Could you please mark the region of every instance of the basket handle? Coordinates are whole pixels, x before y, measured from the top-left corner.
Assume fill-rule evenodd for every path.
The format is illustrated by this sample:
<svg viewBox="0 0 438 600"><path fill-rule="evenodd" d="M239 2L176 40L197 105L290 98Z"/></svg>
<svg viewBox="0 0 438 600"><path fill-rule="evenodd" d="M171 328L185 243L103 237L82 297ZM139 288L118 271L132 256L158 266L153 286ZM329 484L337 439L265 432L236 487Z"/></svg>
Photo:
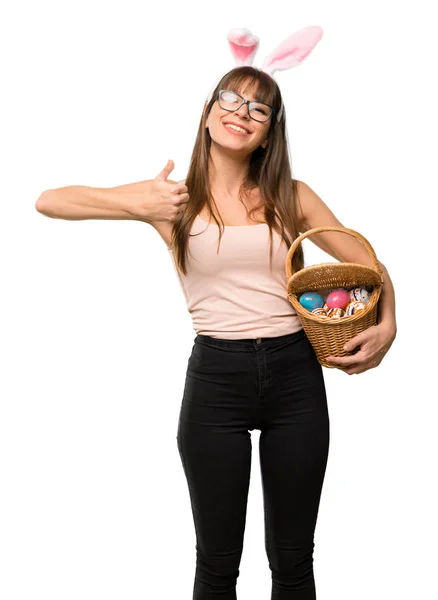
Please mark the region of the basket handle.
<svg viewBox="0 0 438 600"><path fill-rule="evenodd" d="M379 275L383 285L383 274L376 255L371 245L365 237L355 230L343 227L331 226L333 227L319 227L308 230L295 239L289 249L286 260L286 276L288 281L292 274L292 256L298 245L307 237L311 235L326 231L336 231L348 234L359 239L368 251L374 264L374 269Z"/></svg>

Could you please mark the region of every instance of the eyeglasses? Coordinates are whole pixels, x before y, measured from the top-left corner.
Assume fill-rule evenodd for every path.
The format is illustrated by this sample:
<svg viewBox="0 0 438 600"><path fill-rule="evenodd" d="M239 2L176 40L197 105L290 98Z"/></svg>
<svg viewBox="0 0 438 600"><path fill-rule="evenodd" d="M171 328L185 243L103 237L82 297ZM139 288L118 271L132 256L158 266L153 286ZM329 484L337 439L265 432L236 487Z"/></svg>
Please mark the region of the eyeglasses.
<svg viewBox="0 0 438 600"><path fill-rule="evenodd" d="M249 116L254 120L261 122L266 122L271 116L273 111L273 107L267 104L259 102L246 100L240 95L232 91L221 89L218 93L218 102L220 107L225 110L232 112L236 111L244 104L248 105Z"/></svg>

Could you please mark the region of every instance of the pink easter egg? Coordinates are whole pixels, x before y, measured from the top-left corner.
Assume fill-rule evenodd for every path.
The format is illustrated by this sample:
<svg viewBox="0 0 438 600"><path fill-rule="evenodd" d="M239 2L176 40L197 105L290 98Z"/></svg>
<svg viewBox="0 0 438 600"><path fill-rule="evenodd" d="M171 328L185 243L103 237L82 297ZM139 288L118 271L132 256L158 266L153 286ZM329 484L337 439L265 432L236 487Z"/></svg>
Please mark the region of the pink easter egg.
<svg viewBox="0 0 438 600"><path fill-rule="evenodd" d="M334 290L327 296L326 303L329 308L339 308L344 309L348 305L351 300L349 292L346 289L340 288Z"/></svg>

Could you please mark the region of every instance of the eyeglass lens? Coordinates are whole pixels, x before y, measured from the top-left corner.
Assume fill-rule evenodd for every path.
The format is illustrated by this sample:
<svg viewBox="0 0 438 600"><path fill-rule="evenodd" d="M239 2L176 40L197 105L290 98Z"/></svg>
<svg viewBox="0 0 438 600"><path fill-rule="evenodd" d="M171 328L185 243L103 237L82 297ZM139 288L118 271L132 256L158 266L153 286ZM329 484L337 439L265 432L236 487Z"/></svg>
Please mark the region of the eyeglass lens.
<svg viewBox="0 0 438 600"><path fill-rule="evenodd" d="M226 110L233 111L238 110L242 104L243 101L241 96L236 93L226 90L222 90L219 95L219 103L220 107ZM267 120L271 113L271 108L266 104L253 101L249 103L249 115L255 120L263 122Z"/></svg>

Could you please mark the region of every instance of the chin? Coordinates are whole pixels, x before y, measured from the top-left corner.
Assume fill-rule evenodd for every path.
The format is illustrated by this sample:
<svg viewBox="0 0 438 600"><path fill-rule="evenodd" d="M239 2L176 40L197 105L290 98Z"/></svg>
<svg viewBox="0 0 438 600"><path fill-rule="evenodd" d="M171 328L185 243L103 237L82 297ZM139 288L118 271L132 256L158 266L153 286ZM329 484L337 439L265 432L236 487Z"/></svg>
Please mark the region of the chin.
<svg viewBox="0 0 438 600"><path fill-rule="evenodd" d="M229 150L233 150L237 152L246 152L249 156L253 152L255 148L250 148L247 146L236 141L230 140L225 140L222 138L219 140L215 140L214 141L212 137L212 141L217 147Z"/></svg>

